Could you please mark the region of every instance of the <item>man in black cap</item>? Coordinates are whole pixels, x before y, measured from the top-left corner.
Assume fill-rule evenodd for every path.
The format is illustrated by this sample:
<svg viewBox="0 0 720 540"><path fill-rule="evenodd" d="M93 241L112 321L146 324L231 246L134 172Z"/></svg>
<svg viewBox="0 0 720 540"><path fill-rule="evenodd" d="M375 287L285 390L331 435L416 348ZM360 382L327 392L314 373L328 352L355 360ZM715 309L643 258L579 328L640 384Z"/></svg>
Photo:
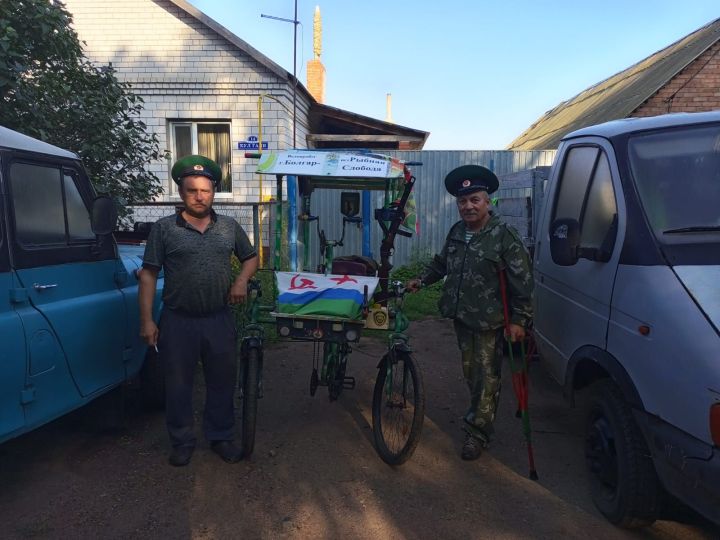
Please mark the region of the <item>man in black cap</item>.
<svg viewBox="0 0 720 540"><path fill-rule="evenodd" d="M221 180L221 169L215 162L203 156L191 155L178 160L170 173L178 186L184 209L175 215L162 218L153 225L146 245L142 270L139 274L139 294L141 335L149 346L157 347L165 368L166 394L166 421L173 449L169 457L170 465L183 466L190 462L196 441L193 428L192 394L194 373L198 360L202 361L206 385L206 400L203 425L205 436L214 452L227 462L234 463L241 459L243 452L234 445L234 393L236 377L236 329L233 315L228 305L246 301L248 281L258 268L258 257L242 227L233 218L216 214L212 208L215 191ZM151 316L159 270L164 268L163 310L158 329ZM241 272L233 282L231 271L231 256L234 252L242 264Z"/></svg>
<svg viewBox="0 0 720 540"><path fill-rule="evenodd" d="M532 314L532 299L533 279L528 254L517 232L498 218L491 210L490 194L498 189L499 183L494 173L485 167L466 164L451 171L444 180L447 191L455 197L461 220L452 226L440 254L436 255L420 277L409 281L407 286L412 292L446 277L439 303L441 314L453 320L462 359L463 373L471 395L470 407L464 417L465 440L461 455L463 459L470 460L478 458L493 436L493 423L499 398L501 365L503 353L504 315L500 289L499 272L504 271L507 275L510 324L510 338L514 341L523 339Z"/></svg>

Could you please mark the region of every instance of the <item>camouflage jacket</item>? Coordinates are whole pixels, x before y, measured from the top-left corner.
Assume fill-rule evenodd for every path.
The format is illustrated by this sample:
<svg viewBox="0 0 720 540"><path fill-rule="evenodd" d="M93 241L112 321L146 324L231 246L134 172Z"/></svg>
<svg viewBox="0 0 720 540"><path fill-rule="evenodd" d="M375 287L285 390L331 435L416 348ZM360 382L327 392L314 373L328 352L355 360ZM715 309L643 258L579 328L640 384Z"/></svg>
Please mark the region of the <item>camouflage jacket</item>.
<svg viewBox="0 0 720 540"><path fill-rule="evenodd" d="M435 256L421 277L424 284L428 285L446 277L439 303L440 312L443 316L458 320L471 329L486 330L500 328L505 324L498 271L500 267L506 269L510 319L512 323L526 327L532 316L533 277L528 254L517 232L511 227L502 222L496 215L492 215L484 228L473 235L468 243L465 239L466 227L463 221L454 224L448 233L442 252Z"/></svg>

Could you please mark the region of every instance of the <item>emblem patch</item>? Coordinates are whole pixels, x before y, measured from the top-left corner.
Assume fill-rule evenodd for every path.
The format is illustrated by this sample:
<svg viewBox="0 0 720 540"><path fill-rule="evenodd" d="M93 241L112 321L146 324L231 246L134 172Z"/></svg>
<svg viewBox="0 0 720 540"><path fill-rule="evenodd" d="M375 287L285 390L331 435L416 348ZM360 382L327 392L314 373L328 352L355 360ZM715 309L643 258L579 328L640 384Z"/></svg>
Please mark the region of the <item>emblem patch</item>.
<svg viewBox="0 0 720 540"><path fill-rule="evenodd" d="M377 326L384 326L387 320L387 315L385 312L381 311L375 311L372 315L374 322Z"/></svg>
<svg viewBox="0 0 720 540"><path fill-rule="evenodd" d="M200 171L204 171L204 167L202 166L203 165L197 164L193 166L193 170Z"/></svg>
<svg viewBox="0 0 720 540"><path fill-rule="evenodd" d="M469 187L471 184L471 180L467 179L465 179L464 181L463 179L462 186L464 188Z"/></svg>

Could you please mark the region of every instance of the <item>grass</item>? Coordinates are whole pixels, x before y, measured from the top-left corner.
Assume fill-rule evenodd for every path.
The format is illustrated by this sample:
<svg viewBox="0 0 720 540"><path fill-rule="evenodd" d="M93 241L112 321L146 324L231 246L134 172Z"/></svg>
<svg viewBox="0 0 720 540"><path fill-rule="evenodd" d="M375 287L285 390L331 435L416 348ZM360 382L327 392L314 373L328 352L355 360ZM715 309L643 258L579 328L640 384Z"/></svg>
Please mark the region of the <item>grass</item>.
<svg viewBox="0 0 720 540"><path fill-rule="evenodd" d="M415 293L405 295L403 307L403 311L410 321L418 320L430 317L439 317L438 302L441 294L442 282L438 282ZM409 264L398 268L391 272L391 279L407 282L411 279L418 277L422 272L427 262L427 259L417 259Z"/></svg>

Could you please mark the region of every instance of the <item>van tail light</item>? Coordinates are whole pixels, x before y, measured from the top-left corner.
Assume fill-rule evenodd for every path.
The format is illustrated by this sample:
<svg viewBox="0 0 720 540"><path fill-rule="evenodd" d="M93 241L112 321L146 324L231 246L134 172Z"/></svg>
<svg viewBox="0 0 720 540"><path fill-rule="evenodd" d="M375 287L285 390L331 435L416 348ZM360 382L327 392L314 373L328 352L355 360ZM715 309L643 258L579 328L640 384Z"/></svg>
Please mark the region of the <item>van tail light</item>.
<svg viewBox="0 0 720 540"><path fill-rule="evenodd" d="M716 447L720 448L720 403L716 403L710 407L710 431L713 442Z"/></svg>

